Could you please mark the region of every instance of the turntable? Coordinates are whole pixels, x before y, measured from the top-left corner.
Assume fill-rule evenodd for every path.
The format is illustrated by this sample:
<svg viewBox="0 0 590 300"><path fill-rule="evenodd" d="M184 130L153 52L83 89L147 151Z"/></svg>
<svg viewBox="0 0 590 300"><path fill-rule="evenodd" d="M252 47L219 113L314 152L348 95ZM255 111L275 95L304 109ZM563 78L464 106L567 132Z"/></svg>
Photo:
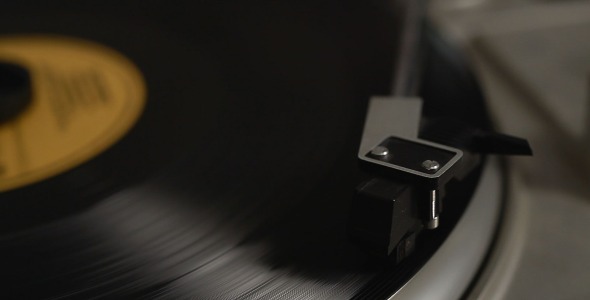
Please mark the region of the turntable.
<svg viewBox="0 0 590 300"><path fill-rule="evenodd" d="M0 16L0 93L3 102L0 124L0 175L2 287L6 298L30 299L93 298L296 299L454 299L467 296L476 289L491 255L505 207L506 163L497 155L531 155L527 140L494 131L483 93L464 54L441 35L426 19L426 3L419 1L372 1L210 2L106 1L100 4L64 1L42 3L14 2L5 4Z"/></svg>

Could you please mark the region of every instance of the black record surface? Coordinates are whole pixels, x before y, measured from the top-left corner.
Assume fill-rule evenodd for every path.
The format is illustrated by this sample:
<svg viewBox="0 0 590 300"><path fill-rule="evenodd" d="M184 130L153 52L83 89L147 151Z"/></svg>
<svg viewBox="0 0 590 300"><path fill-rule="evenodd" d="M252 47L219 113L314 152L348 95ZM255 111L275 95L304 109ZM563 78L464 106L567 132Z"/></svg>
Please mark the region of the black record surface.
<svg viewBox="0 0 590 300"><path fill-rule="evenodd" d="M373 260L346 239L346 226L353 189L362 179L355 160L369 95L387 93L394 45L395 16L378 3L322 2L263 2L239 3L214 1L197 3L144 1L94 5L78 2L53 1L49 4L9 3L0 13L0 34L47 33L78 37L102 43L120 51L138 65L148 84L148 105L139 122L125 138L98 157L70 171L40 183L0 194L1 220L0 253L3 294L17 298L56 298L145 297L213 299L299 299L381 297L395 290L424 263L452 228L478 179L475 175L463 188L448 191L457 201L444 208L448 222L425 242L426 247L397 269ZM456 114L456 109L431 101L426 112ZM480 102L473 102L470 114L484 116Z"/></svg>

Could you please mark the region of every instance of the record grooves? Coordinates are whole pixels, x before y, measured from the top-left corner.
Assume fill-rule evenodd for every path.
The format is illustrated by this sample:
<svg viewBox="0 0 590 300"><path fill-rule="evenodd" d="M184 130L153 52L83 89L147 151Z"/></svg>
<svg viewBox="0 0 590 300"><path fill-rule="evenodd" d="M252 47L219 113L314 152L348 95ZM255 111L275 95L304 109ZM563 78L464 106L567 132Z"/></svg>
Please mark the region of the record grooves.
<svg viewBox="0 0 590 300"><path fill-rule="evenodd" d="M50 178L0 193L2 285L8 298L120 298L125 297L223 299L380 298L392 293L420 268L452 228L477 184L479 174L474 174L466 185L448 190L458 200L448 208L450 222L424 241L426 249L398 268L389 267L365 254L347 239L346 228L354 186L367 175L359 172L355 158L369 95L384 93L388 87L392 48L388 26L396 23L379 5L286 3L241 5L206 3L161 7L149 1L139 8L130 3L93 7L83 4L66 4L56 8L9 5L11 11L0 12L0 36L37 35L70 37L90 41L116 50L136 65L145 80L147 96L140 118L121 139L93 158ZM426 77L424 85L432 88L424 93L426 117L438 114L463 115L460 106L479 115L467 121L484 128L488 125L481 96L472 82L437 86L438 79ZM429 65L432 74L455 67L433 47ZM432 96L443 92L455 101L436 102ZM20 16L35 16L24 22Z"/></svg>

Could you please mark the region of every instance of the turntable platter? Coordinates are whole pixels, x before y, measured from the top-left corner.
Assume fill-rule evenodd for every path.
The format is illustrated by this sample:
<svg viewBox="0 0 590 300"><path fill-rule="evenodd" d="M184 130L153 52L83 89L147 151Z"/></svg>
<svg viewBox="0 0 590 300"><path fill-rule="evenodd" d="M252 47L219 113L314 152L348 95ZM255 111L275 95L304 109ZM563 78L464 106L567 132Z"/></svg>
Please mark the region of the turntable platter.
<svg viewBox="0 0 590 300"><path fill-rule="evenodd" d="M4 188L0 194L2 273L4 293L15 298L192 297L201 299L386 298L393 294L421 269L455 228L478 185L480 168L460 186L448 188L448 196L455 200L446 206L447 221L438 231L427 235L420 250L397 267L371 257L347 240L346 229L354 186L367 176L357 168L356 154L369 96L388 91L395 32L396 16L379 5L343 2L309 3L199 3L179 2L176 6L147 2L117 2L94 5L65 2L30 6L22 2L9 3L0 13L0 51L2 38L42 36L48 39L74 39L108 48L136 67L146 87L136 100L144 105L128 115L128 128L99 150L45 177ZM449 114L481 127L490 126L478 87L433 46L424 80L425 115ZM0 125L14 130L25 115L18 115L15 122ZM491 213L487 236L493 232L496 215ZM438 81L443 69L448 81ZM78 59L70 54L63 63ZM0 59L11 60L10 56L0 53ZM432 97L444 90L445 97ZM132 83L124 86L138 92ZM477 270L477 258L470 265ZM33 72L32 82L40 82Z"/></svg>

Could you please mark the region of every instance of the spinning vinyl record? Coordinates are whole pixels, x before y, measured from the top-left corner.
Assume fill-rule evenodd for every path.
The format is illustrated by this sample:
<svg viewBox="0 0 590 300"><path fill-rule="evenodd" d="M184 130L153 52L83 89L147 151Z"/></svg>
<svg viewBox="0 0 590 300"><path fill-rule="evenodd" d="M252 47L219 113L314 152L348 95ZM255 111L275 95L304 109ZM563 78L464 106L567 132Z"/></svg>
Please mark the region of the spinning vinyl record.
<svg viewBox="0 0 590 300"><path fill-rule="evenodd" d="M379 3L230 3L172 3L133 2L93 5L60 1L49 4L9 3L0 13L0 62L24 68L30 76L30 102L0 125L0 253L3 294L9 298L119 298L128 297L216 299L300 299L387 298L408 281L436 251L463 213L478 182L479 168L460 185L448 187L447 194L453 201L445 204L445 221L438 230L426 233L415 253L396 266L373 257L348 240L347 227L354 189L366 176L357 166L356 156L369 96L388 92L393 54L396 50L396 16ZM425 116L453 116L482 128L489 126L479 89L453 56L442 50L440 42L430 37L422 90Z"/></svg>

